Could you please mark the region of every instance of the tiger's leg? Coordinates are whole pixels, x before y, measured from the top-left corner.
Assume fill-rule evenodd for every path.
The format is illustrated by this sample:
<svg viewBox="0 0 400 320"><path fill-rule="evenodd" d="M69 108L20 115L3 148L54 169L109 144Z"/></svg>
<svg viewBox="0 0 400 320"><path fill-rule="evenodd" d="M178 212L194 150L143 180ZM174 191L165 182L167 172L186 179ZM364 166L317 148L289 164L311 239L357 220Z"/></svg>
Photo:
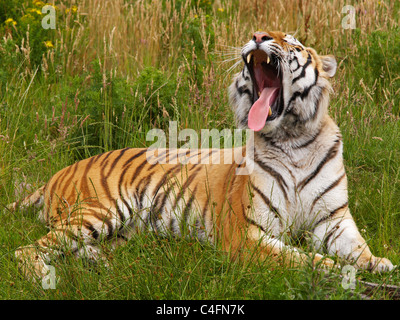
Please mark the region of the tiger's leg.
<svg viewBox="0 0 400 320"><path fill-rule="evenodd" d="M216 216L215 235L215 239L221 242L223 250L229 252L233 258L237 257L246 260L255 256L259 261L271 260L285 266L300 267L312 263L313 267L324 268L334 268L334 261L317 253L306 253L302 252L296 248L286 244L279 239L279 228L276 235L271 233L253 219L249 218L251 212L248 212L246 208L251 209L249 199L246 195L243 200L239 197L232 198L230 202L230 208L225 215L220 214ZM276 217L273 213L268 220L272 223Z"/></svg>
<svg viewBox="0 0 400 320"><path fill-rule="evenodd" d="M64 231L51 231L33 244L20 247L15 251L15 256L17 259L19 268L28 279L40 278L46 275L47 271L47 266L50 262L51 259L62 254L60 243L60 239L64 238Z"/></svg>
<svg viewBox="0 0 400 320"><path fill-rule="evenodd" d="M46 235L31 245L18 248L15 253L19 263L19 267L28 278L41 277L45 275L47 271L46 266L52 258L55 258L67 251L72 253L79 257L85 257L92 261L102 261L107 265L106 260L99 245L100 241L104 239L111 239L111 246L121 245L121 238L112 241L114 232L119 226L116 219L111 219L110 217L98 215L89 222L88 217L85 218L85 214L81 213L79 217L72 218L68 223L58 224ZM89 212L88 216L93 218L93 212Z"/></svg>
<svg viewBox="0 0 400 320"><path fill-rule="evenodd" d="M293 267L298 267L310 264L310 261L314 267L327 268L334 268L334 261L317 253L314 254L302 252L296 248L286 244L282 241L268 235L256 226L250 224L248 227L248 232L243 241L236 245L234 240L229 242L230 249L233 250L234 255L239 255L243 260L251 256L255 256L262 261L266 259L271 259L281 265Z"/></svg>
<svg viewBox="0 0 400 320"><path fill-rule="evenodd" d="M15 255L18 261L19 268L25 275L28 279L37 278L41 278L47 274L47 265L51 263L51 260L55 259L66 252L70 252L80 258L88 259L89 262L102 261L104 265L108 266L106 259L100 247L95 242L88 238L77 239L75 236L71 236L70 230L61 230L57 231L51 231L46 235L31 245L20 247L15 251Z"/></svg>
<svg viewBox="0 0 400 320"><path fill-rule="evenodd" d="M33 206L37 208L41 208L43 204L44 200L44 192L45 186L42 186L33 193L24 198L23 200L12 203L7 206L7 210L14 211L18 208L22 209L23 210L30 207L31 206Z"/></svg>
<svg viewBox="0 0 400 320"><path fill-rule="evenodd" d="M394 268L392 264L388 259L376 257L372 254L366 242L360 234L347 206L347 205L332 213L328 218L318 223L317 224L313 231L312 239L313 243L320 252L324 250L330 255L335 255L348 261L354 263L357 268L380 272L384 272L392 270Z"/></svg>

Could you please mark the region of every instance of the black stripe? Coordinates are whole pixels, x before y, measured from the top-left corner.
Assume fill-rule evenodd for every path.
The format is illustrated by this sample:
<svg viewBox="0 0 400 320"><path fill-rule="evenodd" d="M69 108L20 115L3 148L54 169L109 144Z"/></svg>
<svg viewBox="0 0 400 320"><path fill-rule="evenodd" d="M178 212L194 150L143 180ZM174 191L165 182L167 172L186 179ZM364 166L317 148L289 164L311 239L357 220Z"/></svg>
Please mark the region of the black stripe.
<svg viewBox="0 0 400 320"><path fill-rule="evenodd" d="M328 253L329 252L328 247L328 243L333 235L336 230L337 232L336 224L334 228L333 226L332 228L325 236L321 245L322 245L322 247L321 249L326 253Z"/></svg>
<svg viewBox="0 0 400 320"><path fill-rule="evenodd" d="M311 54L309 53L308 52L307 62L303 65L302 70L299 76L298 76L292 80L292 85L297 81L302 78L305 77L306 68L311 64L312 60Z"/></svg>
<svg viewBox="0 0 400 320"><path fill-rule="evenodd" d="M217 152L220 152L220 149L211 149L207 155L204 155L204 158L203 155L200 159L200 164L202 164L204 159L207 157L210 158L212 155L213 154ZM207 164L213 164L211 163L213 162L209 163Z"/></svg>
<svg viewBox="0 0 400 320"><path fill-rule="evenodd" d="M93 157L95 157L95 161L93 162L97 162L104 154L103 152L102 154L100 154L96 156Z"/></svg>
<svg viewBox="0 0 400 320"><path fill-rule="evenodd" d="M172 161L176 159L177 163L179 159L179 158L182 154L179 153L180 150L178 149L172 149L174 150L174 154L170 154L169 155L168 163L171 164L172 164ZM170 152L172 153L172 151Z"/></svg>
<svg viewBox="0 0 400 320"><path fill-rule="evenodd" d="M138 211L142 210L143 208L140 207L138 195L134 192L133 195L134 198L136 203L136 207Z"/></svg>
<svg viewBox="0 0 400 320"><path fill-rule="evenodd" d="M175 202L173 206L173 210L175 210L179 201L183 195L186 190L199 172L199 171L203 168L199 167L191 174L182 186L175 200ZM197 189L197 186L196 187Z"/></svg>
<svg viewBox="0 0 400 320"><path fill-rule="evenodd" d="M126 242L130 241L129 240L129 238L128 238L122 234L119 233L116 235L117 239L122 239Z"/></svg>
<svg viewBox="0 0 400 320"><path fill-rule="evenodd" d="M74 169L67 182L65 184L64 182L64 187L62 191L62 195L65 195L66 188L69 186L70 186L72 180L75 176L75 174L79 165L80 161L79 161L72 165L71 165L69 169L73 167L74 167ZM60 177L59 176L55 182L54 182L52 187L50 191L50 195L53 195L58 184L61 179L65 179L66 176L69 171L68 168Z"/></svg>
<svg viewBox="0 0 400 320"><path fill-rule="evenodd" d="M246 222L257 227L263 231L265 234L266 232L266 230L260 225L250 218L249 219L246 215Z"/></svg>
<svg viewBox="0 0 400 320"><path fill-rule="evenodd" d="M139 200L140 195L139 192L139 187L143 182L146 178L147 177L143 177L138 183L134 189L135 191L132 195L135 199L136 204L137 208L139 211L143 208L142 205L143 198L142 196ZM147 162L149 162L145 158L139 166L137 166L135 171L132 176L130 183L130 184L132 188L133 184L138 177L141 172L144 168ZM150 167L154 167L158 164L151 164ZM149 175L152 177L153 173ZM144 195L144 193L141 194Z"/></svg>
<svg viewBox="0 0 400 320"><path fill-rule="evenodd" d="M173 226L176 222L176 219L174 213L171 217L168 228L169 228L169 229L173 234Z"/></svg>
<svg viewBox="0 0 400 320"><path fill-rule="evenodd" d="M152 175L155 173L153 172L149 175L145 177L147 178L142 179L138 185L137 185L136 189L137 193L139 196L139 204L142 209L143 207L143 202L145 194L149 186L150 180L152 179ZM140 186L143 181L145 185L140 192L139 190L140 188Z"/></svg>
<svg viewBox="0 0 400 320"><path fill-rule="evenodd" d="M338 148L341 142L340 138L336 140L334 145L328 151L323 159L312 173L302 181L300 183L297 188L299 192L312 180L315 178L324 166L326 164L337 155L338 151Z"/></svg>
<svg viewBox="0 0 400 320"><path fill-rule="evenodd" d="M328 252L328 243L335 232L335 231L339 230L335 227L333 228L333 232L330 232L329 236L325 239L324 244L324 246ZM343 227L343 229L331 240L331 244L332 244L342 235L346 228L347 227Z"/></svg>
<svg viewBox="0 0 400 320"><path fill-rule="evenodd" d="M82 186L80 191L82 192L83 191L86 189L88 192L89 194L89 188L87 175L94 162L95 158L93 157L92 157L89 162L86 166L85 170L81 177L81 182ZM68 182L68 185L70 185L71 181L70 179ZM89 178L90 180L90 177Z"/></svg>
<svg viewBox="0 0 400 320"><path fill-rule="evenodd" d="M301 66L298 60L297 56L294 55L293 59L288 63L291 64L294 62L292 61L296 61L297 65L297 67L291 71L293 73L297 71Z"/></svg>
<svg viewBox="0 0 400 320"><path fill-rule="evenodd" d="M163 161L166 160L167 156L168 158L169 156L170 149L167 149L164 151L159 155L157 155L157 163L162 164ZM163 156L160 158L159 158L162 154ZM168 161L165 162L168 163Z"/></svg>
<svg viewBox="0 0 400 320"><path fill-rule="evenodd" d="M128 159L123 165L122 167L125 168L135 159L139 157L145 152L148 150L146 149L144 149Z"/></svg>
<svg viewBox="0 0 400 320"><path fill-rule="evenodd" d="M298 97L301 96L302 92L298 91L297 91L295 92L294 92L289 100L288 105L289 107L293 101ZM286 112L286 113L290 113L291 112L293 108L288 108Z"/></svg>
<svg viewBox="0 0 400 320"><path fill-rule="evenodd" d="M260 135L266 143L266 144L270 144L273 148L278 149L278 151L290 157L290 156L283 148L276 144L276 142L270 138L267 134L260 132Z"/></svg>
<svg viewBox="0 0 400 320"><path fill-rule="evenodd" d="M120 198L127 208L128 208L129 216L131 218L133 217L133 213L132 209L130 205L123 196L122 193L122 182L125 175L130 167L128 166L126 166L123 170L120 176L120 178L118 183L119 193ZM125 192L127 189L127 183L125 183ZM125 164L124 165L125 167ZM117 206L117 203L116 204Z"/></svg>
<svg viewBox="0 0 400 320"><path fill-rule="evenodd" d="M326 216L319 220L315 225L314 230L322 223L327 221L333 217L337 212L347 207L348 205L348 204L347 200L344 204L332 211Z"/></svg>
<svg viewBox="0 0 400 320"><path fill-rule="evenodd" d="M207 197L207 198L203 209L202 216L204 223L204 225L206 225L206 221L205 220L207 211L209 206L210 200L210 195L208 192Z"/></svg>
<svg viewBox="0 0 400 320"><path fill-rule="evenodd" d="M183 213L183 217L181 219L181 231L183 231L185 226L189 225L187 219L188 221L189 212L191 208L192 204L195 199L195 195L197 190L197 185L191 194L189 199L187 203Z"/></svg>
<svg viewBox="0 0 400 320"><path fill-rule="evenodd" d="M115 168L116 165L127 150L131 149L130 148L126 148L121 150L120 151L119 155L115 158L111 165L110 169L107 175L107 176L111 176L110 175Z"/></svg>
<svg viewBox="0 0 400 320"><path fill-rule="evenodd" d="M109 200L112 201L113 199L109 187L108 183L107 178L104 173L106 165L101 168L100 174L101 178L100 181L101 185L103 188Z"/></svg>
<svg viewBox="0 0 400 320"><path fill-rule="evenodd" d="M155 189L155 193L154 196L156 195L163 184L165 184L169 174L175 174L175 171L181 170L181 168L180 164L176 164L178 165L175 165L167 171L165 173L161 179L160 180Z"/></svg>
<svg viewBox="0 0 400 320"><path fill-rule="evenodd" d="M100 164L100 166L104 166L102 165L107 161L108 157L115 151L110 151L106 153L101 154L103 155L102 156L106 155Z"/></svg>
<svg viewBox="0 0 400 320"><path fill-rule="evenodd" d="M281 219L281 216L277 208L272 205L270 199L263 193L262 193L260 189L256 187L252 182L251 185L251 186L263 200L267 206L275 215L275 217Z"/></svg>
<svg viewBox="0 0 400 320"><path fill-rule="evenodd" d="M319 73L317 69L315 69L315 79L314 83L307 87L301 92L300 91L296 91L291 97L288 103L288 107L297 97L299 97L303 100L307 97L311 89L316 85ZM292 108L288 108L286 112L286 113L290 113L292 110Z"/></svg>
<svg viewBox="0 0 400 320"><path fill-rule="evenodd" d="M200 165L202 164L199 163L195 163L197 164L192 164L191 168L188 170L189 172L197 168L199 164Z"/></svg>
<svg viewBox="0 0 400 320"><path fill-rule="evenodd" d="M261 161L258 157L257 153L255 153L254 158L255 162L265 171L268 173L277 181L280 188L286 200L288 199L287 193L285 188L287 188L287 185L281 174L280 174L272 168L267 165Z"/></svg>
<svg viewBox="0 0 400 320"><path fill-rule="evenodd" d="M330 213L329 217L331 217L335 214L342 209L346 208L348 206L348 202L346 201L344 204L332 211Z"/></svg>
<svg viewBox="0 0 400 320"><path fill-rule="evenodd" d="M124 214L123 213L119 207L118 202L117 198L116 200L115 198L115 205L117 213L119 217L121 223L123 223L125 220ZM127 206L129 211L129 212L130 217L132 212L129 206ZM126 201L122 200L124 203L125 205L125 202Z"/></svg>
<svg viewBox="0 0 400 320"><path fill-rule="evenodd" d="M39 204L42 199L43 195L40 195L37 199L33 204L33 205L37 206Z"/></svg>
<svg viewBox="0 0 400 320"><path fill-rule="evenodd" d="M246 222L249 224L253 225L260 229L261 230L265 233L266 233L266 230L260 225L252 219L247 216L246 213L243 203L242 204L242 212Z"/></svg>
<svg viewBox="0 0 400 320"><path fill-rule="evenodd" d="M152 206L150 210L150 214L153 211L158 211L159 214L162 214L164 207L167 201L169 195L172 190L176 184L175 182L171 182L166 191L162 194L158 195L156 199L154 200L154 204L152 204ZM162 196L161 204L159 206L159 200Z"/></svg>
<svg viewBox="0 0 400 320"><path fill-rule="evenodd" d="M237 87L237 89L238 93L242 96L244 94L245 94L251 97L252 95L252 94L249 89L248 89L246 85L242 85L244 86Z"/></svg>
<svg viewBox="0 0 400 320"><path fill-rule="evenodd" d="M108 230L108 234L107 239L110 239L112 236L115 230L114 229L112 225L112 223L108 217L104 217L103 219L103 223L107 225Z"/></svg>
<svg viewBox="0 0 400 320"><path fill-rule="evenodd" d="M311 115L306 118L299 119L300 123L304 123L315 120L319 110L321 100L322 92L323 89L319 86L315 86L315 90L313 91L318 91L318 93L314 92L317 94L318 94L318 98L316 100L314 104L314 109Z"/></svg>
<svg viewBox="0 0 400 320"><path fill-rule="evenodd" d="M345 176L345 173L343 173L339 178L332 183L323 191L315 198L313 202L310 210L311 213L313 209L318 200L320 200L323 196L323 195L327 193L334 188L339 185L339 184Z"/></svg>
<svg viewBox="0 0 400 320"><path fill-rule="evenodd" d="M156 222L161 218L161 212L158 207L158 202L161 195L159 195L155 198L154 203L155 204L152 203L146 218L145 219L145 225L147 226L150 224L152 228L152 230L158 233L159 229Z"/></svg>
<svg viewBox="0 0 400 320"><path fill-rule="evenodd" d="M96 219L100 221L102 224L107 226L108 235L107 236L108 239L112 236L114 232L114 227L113 229L112 223L109 218L105 215L100 214L94 210L88 209L91 213L86 212L86 216L91 216Z"/></svg>
<svg viewBox="0 0 400 320"><path fill-rule="evenodd" d="M114 200L109 187L107 178L111 175L110 174L114 169L117 162L129 148L127 148L120 150L119 156L115 159L114 160L108 173L105 176L105 170L107 166L108 162L108 160L104 159L101 164L100 177L101 177L100 182L109 200L112 201ZM117 205L117 212L120 216L121 213ZM108 156L112 153L109 153L106 158L108 158ZM108 235L111 236L111 234Z"/></svg>
<svg viewBox="0 0 400 320"><path fill-rule="evenodd" d="M92 237L96 240L100 239L99 238L99 234L98 232L90 222L86 220L84 220L83 223L82 223L85 228L89 230Z"/></svg>
<svg viewBox="0 0 400 320"><path fill-rule="evenodd" d="M311 139L300 145L295 147L295 149L299 149L304 148L308 146L314 142L321 133L322 129L321 127L316 134L311 137Z"/></svg>
<svg viewBox="0 0 400 320"><path fill-rule="evenodd" d="M247 87L247 85L239 86L239 85L238 81L235 82L236 88L236 89L241 97L244 94L248 95L251 99L252 96L252 93L250 91Z"/></svg>
<svg viewBox="0 0 400 320"><path fill-rule="evenodd" d="M147 159L146 159L138 166L137 166L135 171L132 176L131 181L131 186L132 186L138 176L145 166L147 162Z"/></svg>
<svg viewBox="0 0 400 320"><path fill-rule="evenodd" d="M337 240L343 233L345 231L346 227L342 227L344 228L336 235L334 239L331 240L331 237L336 233L334 232L338 231L339 225L340 222L331 228L331 229L326 235L322 244L322 250L325 250L326 253L329 253L329 248L328 244L331 241L331 242L331 244Z"/></svg>
<svg viewBox="0 0 400 320"><path fill-rule="evenodd" d="M199 149L198 151L197 149L197 154L192 155L188 157L187 158L188 154L186 153L185 163L188 164L189 164L189 160L194 157L201 155L201 150L203 149ZM201 164L201 159L200 161L196 163L196 165L199 164Z"/></svg>
<svg viewBox="0 0 400 320"><path fill-rule="evenodd" d="M107 226L108 238L113 234L113 228L109 218L100 214L94 210L90 209L84 214L86 218L91 217L101 222L102 224ZM94 226L92 222L86 219L82 219L84 220L74 220L70 222L66 228L68 228L68 226L78 226L78 232L82 226L86 228L90 231L91 231L92 235L96 240L98 239L100 235L99 233Z"/></svg>
<svg viewBox="0 0 400 320"><path fill-rule="evenodd" d="M311 89L316 85L318 78L319 74L318 69L315 68L314 71L315 78L313 84L306 88L304 90L300 96L303 101L305 97L307 97Z"/></svg>
<svg viewBox="0 0 400 320"><path fill-rule="evenodd" d="M157 186L156 185L155 191L153 197L152 203L154 203L155 199L157 200L160 198L157 196L160 189L167 181L168 175L170 174L172 175L179 170L181 170L181 168L180 164L178 164L168 170L163 176L160 180ZM155 202L157 202L155 205L159 202L157 201ZM152 206L153 208L153 205ZM150 212L149 213L150 215Z"/></svg>
<svg viewBox="0 0 400 320"><path fill-rule="evenodd" d="M245 68L243 68L242 71L242 77L243 77L245 81L250 81L250 77L246 75L245 76L244 70L245 72Z"/></svg>

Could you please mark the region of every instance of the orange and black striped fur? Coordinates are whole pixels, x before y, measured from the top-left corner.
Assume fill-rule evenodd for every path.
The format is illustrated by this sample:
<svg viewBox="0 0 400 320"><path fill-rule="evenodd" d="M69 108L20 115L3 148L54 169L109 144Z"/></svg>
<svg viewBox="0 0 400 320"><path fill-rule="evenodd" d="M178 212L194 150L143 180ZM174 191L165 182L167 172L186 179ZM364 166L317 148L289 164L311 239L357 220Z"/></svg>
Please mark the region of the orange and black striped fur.
<svg viewBox="0 0 400 320"><path fill-rule="evenodd" d="M310 240L319 253L312 256L313 261L332 267L334 262L322 254L334 255L355 263L357 267L382 271L392 270L393 266L389 260L373 256L365 241L361 236L349 212L347 190L347 182L342 155L342 139L338 128L327 112L330 89L329 79L336 72L336 60L331 56L319 56L313 49L305 47L293 37L280 32L256 32L253 37L243 48L241 53L244 63L243 71L236 75L230 88L230 97L239 127L254 129L254 137L246 147L229 150L198 150L198 164L185 164L148 160L147 149L125 149L109 152L80 161L56 173L45 186L21 201L10 205L11 209L33 205L42 207L41 215L50 227L49 233L33 244L18 248L15 253L27 275L39 276L46 271L44 267L48 260L57 256L67 247L78 255L96 259L102 258L98 243L102 241L111 241L117 246L138 232L152 231L162 235L170 233L181 235L184 228L192 235L221 245L224 250L232 252L232 256L241 256L255 248L262 258L270 257L279 261L290 261L300 264L311 257L284 243L286 234L299 235L308 231ZM159 150L156 159L168 160L186 155L188 151ZM236 160L218 164L211 160L229 151ZM238 169L247 170L247 174L237 174Z"/></svg>

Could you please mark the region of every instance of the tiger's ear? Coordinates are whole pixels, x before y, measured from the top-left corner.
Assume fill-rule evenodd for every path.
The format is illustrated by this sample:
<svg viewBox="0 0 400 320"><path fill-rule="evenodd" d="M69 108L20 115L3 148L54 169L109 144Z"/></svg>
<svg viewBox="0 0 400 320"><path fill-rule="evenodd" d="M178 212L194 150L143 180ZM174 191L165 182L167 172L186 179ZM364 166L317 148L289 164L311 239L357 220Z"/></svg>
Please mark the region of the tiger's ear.
<svg viewBox="0 0 400 320"><path fill-rule="evenodd" d="M323 69L327 74L329 77L333 77L335 75L337 67L337 63L335 57L332 55L326 55L324 56L320 56L320 57L322 64Z"/></svg>

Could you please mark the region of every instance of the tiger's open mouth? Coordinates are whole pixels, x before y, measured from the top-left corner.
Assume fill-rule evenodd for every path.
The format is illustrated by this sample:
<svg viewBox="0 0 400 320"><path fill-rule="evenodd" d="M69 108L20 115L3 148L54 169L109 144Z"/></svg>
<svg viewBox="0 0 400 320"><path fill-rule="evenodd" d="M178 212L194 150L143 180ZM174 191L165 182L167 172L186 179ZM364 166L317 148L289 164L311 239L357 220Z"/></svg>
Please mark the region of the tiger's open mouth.
<svg viewBox="0 0 400 320"><path fill-rule="evenodd" d="M273 121L282 111L282 80L280 76L280 70L278 66L278 58L274 55L269 55L262 50L258 49L248 53L243 57L250 73L253 84L253 104L248 115L248 124L249 128L255 131L260 131L265 125L266 121Z"/></svg>

